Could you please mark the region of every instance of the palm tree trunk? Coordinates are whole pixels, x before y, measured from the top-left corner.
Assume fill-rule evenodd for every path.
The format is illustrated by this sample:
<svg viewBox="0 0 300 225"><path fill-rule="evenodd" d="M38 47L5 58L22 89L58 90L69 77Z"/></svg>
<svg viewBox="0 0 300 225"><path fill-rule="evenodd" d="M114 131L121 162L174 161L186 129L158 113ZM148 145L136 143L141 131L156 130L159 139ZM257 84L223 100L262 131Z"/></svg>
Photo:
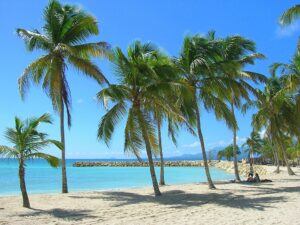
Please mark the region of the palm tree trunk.
<svg viewBox="0 0 300 225"><path fill-rule="evenodd" d="M237 157L237 153L236 148L237 150L236 138L237 134L236 136L236 127L234 127L233 130L233 151L234 165L234 169L236 180L237 181L241 181L239 176L238 163ZM231 108L233 116L235 117L234 106L233 102L231 102Z"/></svg>
<svg viewBox="0 0 300 225"><path fill-rule="evenodd" d="M157 118L158 137L159 144L160 156L160 180L159 184L161 185L165 185L164 172L164 164L163 151L162 147L161 130L161 123L160 118Z"/></svg>
<svg viewBox="0 0 300 225"><path fill-rule="evenodd" d="M249 155L250 161L249 159L250 167L250 173L254 174L253 163L253 150L251 146L249 154L250 156Z"/></svg>
<svg viewBox="0 0 300 225"><path fill-rule="evenodd" d="M284 159L287 169L289 175L295 175L295 174L291 168L289 163L285 148L284 147L281 141L280 140L280 145L281 149Z"/></svg>
<svg viewBox="0 0 300 225"><path fill-rule="evenodd" d="M208 164L207 159L205 147L204 140L201 128L200 116L199 107L198 109L198 105L196 102L196 117L198 136L200 141L203 158L205 170L206 175L208 183L210 189L216 189L216 188L211 178ZM197 99L195 95L195 100Z"/></svg>
<svg viewBox="0 0 300 225"><path fill-rule="evenodd" d="M273 148L272 147L273 152L275 161L277 167L276 168L275 173L280 173L280 165L278 155L278 148L274 149L274 144L273 146L272 144Z"/></svg>
<svg viewBox="0 0 300 225"><path fill-rule="evenodd" d="M63 146L63 149L61 151L61 155L62 173L62 193L68 193L67 176L66 171L66 167L65 150L65 140L64 123L64 107L63 102L62 100L62 104L60 112L60 124L61 138L61 142Z"/></svg>
<svg viewBox="0 0 300 225"><path fill-rule="evenodd" d="M151 146L148 135L147 131L144 125L144 119L141 110L139 110L138 113L139 120L139 124L141 128L143 137L145 143L147 156L148 158L150 173L152 181L154 192L155 196L160 196L161 194L161 192L160 192L157 180L154 165L152 155Z"/></svg>
<svg viewBox="0 0 300 225"><path fill-rule="evenodd" d="M22 195L23 203L23 207L30 208L30 204L26 188L25 177L25 173L24 162L21 158L19 165L19 171L20 187Z"/></svg>

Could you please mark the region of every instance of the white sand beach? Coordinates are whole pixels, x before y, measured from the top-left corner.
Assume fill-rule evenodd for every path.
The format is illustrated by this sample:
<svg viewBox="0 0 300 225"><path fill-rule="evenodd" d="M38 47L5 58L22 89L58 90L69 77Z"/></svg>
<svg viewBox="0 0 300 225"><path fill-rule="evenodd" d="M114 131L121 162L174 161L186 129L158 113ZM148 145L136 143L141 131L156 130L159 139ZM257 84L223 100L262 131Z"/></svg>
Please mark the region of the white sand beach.
<svg viewBox="0 0 300 225"><path fill-rule="evenodd" d="M167 186L161 188L164 196L158 197L153 196L151 187L146 188L106 191L99 191L64 194L46 194L30 195L32 209L21 208L21 196L0 197L0 224L114 224L236 224L272 224L289 225L300 224L300 168L294 168L298 176L288 176L284 170L280 175L270 174L261 178L273 179L273 183L245 184L217 184L217 190L209 190L205 184L191 184Z"/></svg>

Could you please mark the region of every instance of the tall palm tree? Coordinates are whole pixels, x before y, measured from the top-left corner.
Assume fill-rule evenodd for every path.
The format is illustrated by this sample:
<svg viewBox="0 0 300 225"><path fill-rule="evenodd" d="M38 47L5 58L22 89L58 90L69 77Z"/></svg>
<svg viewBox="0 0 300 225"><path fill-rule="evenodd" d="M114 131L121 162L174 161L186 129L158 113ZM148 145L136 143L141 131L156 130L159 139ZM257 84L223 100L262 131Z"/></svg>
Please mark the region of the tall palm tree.
<svg viewBox="0 0 300 225"><path fill-rule="evenodd" d="M200 117L200 104L202 104L206 110L212 110L218 119L224 119L228 126L231 127L236 126L236 121L229 108L223 100L228 97L231 92L229 91L231 86L235 86L238 84L231 78L225 74L230 74L229 71L235 71L236 64L231 62L227 63L222 61L221 53L219 47L218 41L211 40L210 36L215 34L213 33L209 33L207 38L198 35L191 37L185 37L182 49L179 58L175 59L177 66L179 69L183 79L193 88L193 98L192 98L194 114L196 119L197 134L201 145L201 149L203 157L204 165L209 187L210 189L214 189L215 187L211 178L207 158ZM225 70L229 73L224 73Z"/></svg>
<svg viewBox="0 0 300 225"><path fill-rule="evenodd" d="M19 165L19 173L20 187L22 195L23 201L23 207L30 208L30 204L26 188L25 178L25 174L26 160L38 158L47 160L50 165L54 167L58 167L60 162L58 158L40 151L41 149L53 144L59 148L64 149L61 143L55 140L49 139L47 138L47 134L38 131L38 126L42 123L52 123L52 120L49 114L44 114L38 118L33 118L23 121L22 121L17 117L15 117L15 128L8 128L5 133L6 139L14 145L11 147L0 145L0 155L9 158L17 158Z"/></svg>
<svg viewBox="0 0 300 225"><path fill-rule="evenodd" d="M250 168L250 173L254 174L253 164L254 160L253 157L254 153L257 153L261 147L263 143L261 137L260 139L260 135L256 131L252 131L250 135L246 140L246 142L241 146L243 147L247 146L249 148L244 150L246 151L244 152L248 152L248 156Z"/></svg>
<svg viewBox="0 0 300 225"><path fill-rule="evenodd" d="M244 71L244 67L250 64L254 64L255 59L263 59L265 55L256 52L255 44L253 41L249 40L237 35L227 37L223 39L215 39L215 35L211 35L212 40L218 40L221 51L222 57L224 62L230 62L237 65L235 71L229 71L232 73L227 75L230 76L239 84L231 87L231 94L228 100L230 104L232 114L235 118L235 108L241 109L241 100L243 99L249 102L249 93L256 95L256 90L251 85L248 81L251 81L255 83L262 82L266 80L265 76L260 74L248 71ZM237 134L238 126L232 126L233 136L233 157L235 176L237 181L240 181L237 159Z"/></svg>
<svg viewBox="0 0 300 225"><path fill-rule="evenodd" d="M66 72L69 64L86 75L94 79L101 84L105 82L108 83L106 79L98 67L91 61L91 57L109 57L109 48L108 44L104 42L92 43L85 43L85 40L92 35L97 35L99 31L96 19L78 7L70 5L62 5L56 0L50 0L48 6L44 9L43 18L45 23L42 28L43 34L37 30L30 31L23 29L17 29L18 35L23 38L29 51L42 50L45 54L30 64L25 70L19 80L19 88L22 98L29 87L30 82L41 84L44 90L51 100L54 110L59 113L60 119L61 141L64 147L62 151L62 192L67 194L68 190L65 157L65 143L64 120L66 110L69 128L71 125L71 116L70 112L71 104L71 97Z"/></svg>
<svg viewBox="0 0 300 225"><path fill-rule="evenodd" d="M120 84L111 85L101 91L97 95L98 99L103 102L106 107L108 107L108 100L111 100L114 104L102 118L99 124L98 133L98 138L103 140L108 145L114 131L115 125L128 113L125 129L125 138L124 151L128 153L132 153L140 160L140 151L145 145L155 197L161 195L158 184L154 167L152 155L158 153L157 133L155 127L154 110L159 109L164 114L172 114L177 117L181 117L178 110L172 104L169 100L165 98L166 93L174 93L182 88L176 83L161 81L158 78L167 72L171 73L174 67L167 61L165 57L161 55L158 49L150 43L144 44L136 40L128 49L126 57L119 47L115 50L114 59L115 70Z"/></svg>

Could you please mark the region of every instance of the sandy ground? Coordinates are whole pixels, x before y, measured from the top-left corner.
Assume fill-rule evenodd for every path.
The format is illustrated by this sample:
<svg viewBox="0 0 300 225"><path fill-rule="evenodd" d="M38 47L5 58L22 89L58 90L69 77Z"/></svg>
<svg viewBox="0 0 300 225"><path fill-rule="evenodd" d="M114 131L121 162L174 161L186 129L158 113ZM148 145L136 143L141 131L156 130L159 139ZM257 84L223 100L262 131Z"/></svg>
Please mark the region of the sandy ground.
<svg viewBox="0 0 300 225"><path fill-rule="evenodd" d="M272 224L289 225L300 224L300 169L294 169L298 175L292 177L283 172L279 175L269 175L263 178L273 179L273 183L247 184L217 184L217 190L209 190L205 184L194 184L167 186L160 188L164 195L160 197L153 197L151 188L134 189L111 191L75 193L66 194L30 195L32 209L25 209L21 207L21 197L0 197L0 224L111 224L180 224L240 224L261 224L265 225Z"/></svg>

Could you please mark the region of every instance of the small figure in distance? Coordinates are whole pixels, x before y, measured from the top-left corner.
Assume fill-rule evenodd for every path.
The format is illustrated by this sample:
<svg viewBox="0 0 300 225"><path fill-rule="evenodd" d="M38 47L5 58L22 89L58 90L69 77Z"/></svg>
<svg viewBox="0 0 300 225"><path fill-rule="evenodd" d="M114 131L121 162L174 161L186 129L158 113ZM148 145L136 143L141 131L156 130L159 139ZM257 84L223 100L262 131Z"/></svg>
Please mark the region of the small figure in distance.
<svg viewBox="0 0 300 225"><path fill-rule="evenodd" d="M259 173L256 173L254 178L254 182L272 182L272 180L266 179L260 179L259 175L257 174Z"/></svg>
<svg viewBox="0 0 300 225"><path fill-rule="evenodd" d="M254 182L261 182L260 178L258 174L259 173L255 173Z"/></svg>
<svg viewBox="0 0 300 225"><path fill-rule="evenodd" d="M247 182L255 182L254 177L253 179L253 174L251 173L248 174Z"/></svg>

